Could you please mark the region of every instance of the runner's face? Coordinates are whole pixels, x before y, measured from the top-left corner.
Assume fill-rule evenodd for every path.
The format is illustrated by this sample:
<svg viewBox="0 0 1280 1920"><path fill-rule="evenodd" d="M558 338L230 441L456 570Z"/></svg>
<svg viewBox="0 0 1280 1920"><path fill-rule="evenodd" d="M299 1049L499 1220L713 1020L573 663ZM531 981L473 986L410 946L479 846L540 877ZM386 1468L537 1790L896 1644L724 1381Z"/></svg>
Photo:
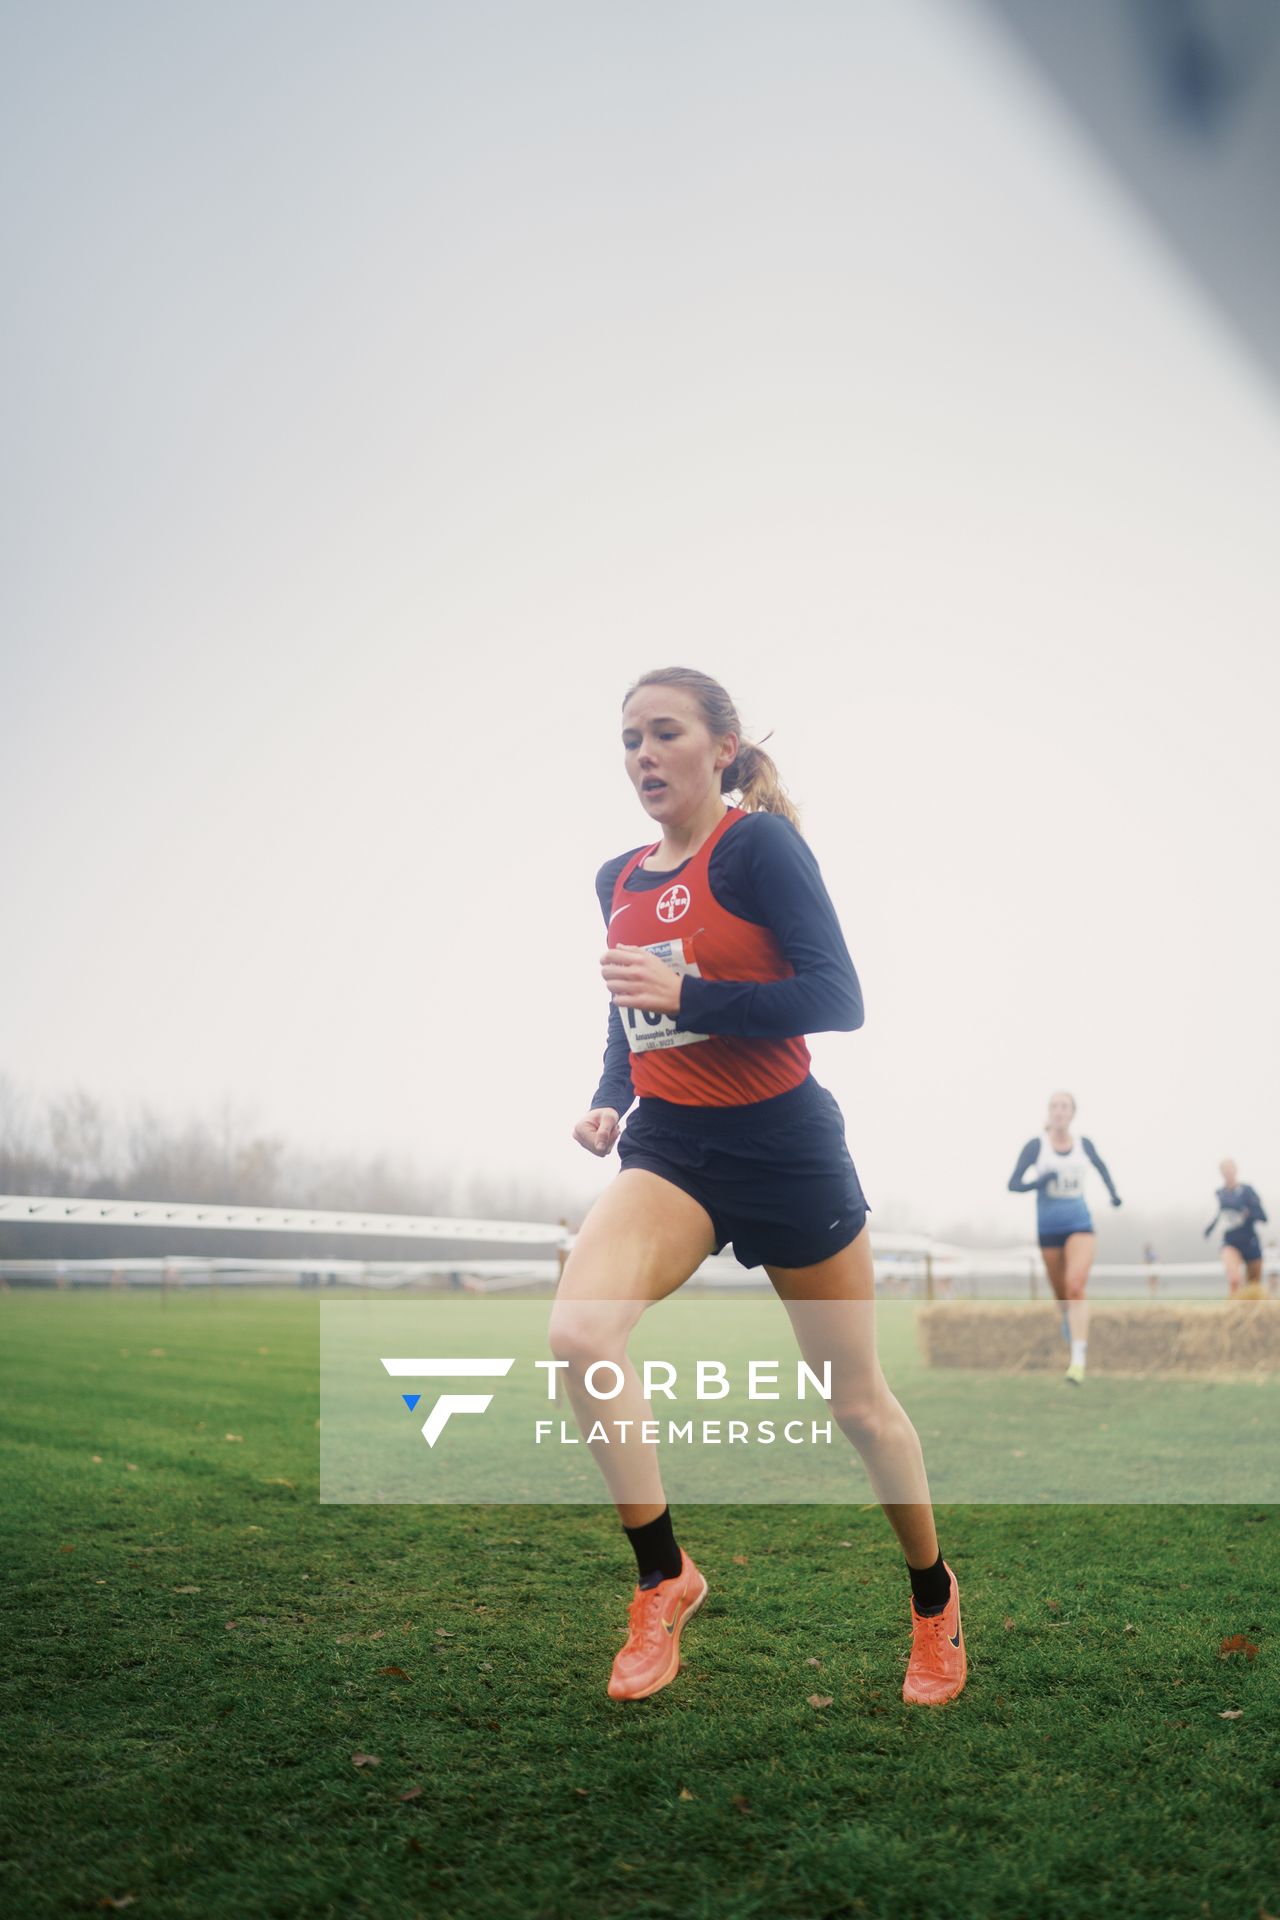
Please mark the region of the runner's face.
<svg viewBox="0 0 1280 1920"><path fill-rule="evenodd" d="M1068 1133L1074 1112L1074 1104L1068 1094L1056 1094L1049 1100L1048 1115L1050 1129L1055 1132Z"/></svg>
<svg viewBox="0 0 1280 1920"><path fill-rule="evenodd" d="M719 786L719 774L731 763L738 744L732 733L718 740L711 735L693 697L681 688L667 685L647 685L638 689L624 708L622 734L627 772L647 813L658 822L675 824L691 816Z"/></svg>
<svg viewBox="0 0 1280 1920"><path fill-rule="evenodd" d="M1220 1170L1225 1186L1234 1187L1237 1183L1238 1171L1236 1162L1230 1160L1224 1160L1220 1165Z"/></svg>

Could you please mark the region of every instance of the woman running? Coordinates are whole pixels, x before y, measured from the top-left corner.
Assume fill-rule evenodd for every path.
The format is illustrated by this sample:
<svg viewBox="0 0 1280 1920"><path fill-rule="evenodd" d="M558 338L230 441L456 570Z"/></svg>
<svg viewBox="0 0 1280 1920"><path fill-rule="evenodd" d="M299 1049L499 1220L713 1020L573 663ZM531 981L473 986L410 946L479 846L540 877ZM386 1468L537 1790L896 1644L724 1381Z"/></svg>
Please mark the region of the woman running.
<svg viewBox="0 0 1280 1920"><path fill-rule="evenodd" d="M1227 1281L1229 1298L1236 1298L1244 1291L1251 1297L1262 1297L1262 1250L1257 1233L1257 1224L1266 1222L1268 1217L1256 1192L1250 1185L1239 1182L1237 1164L1228 1158L1219 1164L1224 1185L1216 1190L1217 1212L1205 1230L1205 1238L1209 1237L1221 1221L1224 1229L1221 1257Z"/></svg>
<svg viewBox="0 0 1280 1920"><path fill-rule="evenodd" d="M1071 1093L1059 1091L1050 1096L1046 1131L1025 1144L1007 1187L1014 1192L1036 1191L1038 1240L1050 1287L1064 1307L1063 1330L1071 1349L1065 1379L1076 1387L1084 1384L1089 1310L1085 1295L1095 1248L1093 1220L1083 1194L1090 1165L1102 1177L1114 1208L1122 1204L1109 1172L1089 1138L1082 1136L1076 1144L1070 1132L1077 1106Z"/></svg>
<svg viewBox="0 0 1280 1920"><path fill-rule="evenodd" d="M583 1433L598 1412L583 1383L591 1361L612 1359L624 1380L610 1412L637 1421L653 1418L626 1343L646 1307L671 1294L729 1241L743 1267L763 1266L782 1301L848 1302L849 1312L829 1316L823 1347L833 1366L832 1416L859 1452L909 1565L913 1640L903 1699L936 1705L959 1694L967 1673L956 1583L938 1548L919 1439L880 1371L871 1326L874 1279L865 1205L834 1098L810 1076L806 1032L857 1029L863 1018L860 989L831 900L768 754L744 740L734 705L720 684L696 670L673 668L642 675L623 702L625 769L660 839L607 862L596 878L609 944L600 964L612 1001L602 1081L573 1137L600 1157L618 1144L622 1169L589 1212L562 1274L549 1337ZM677 1541L653 1446L624 1463L614 1446L595 1454L636 1555L637 1576L626 1641L614 1661L608 1692L614 1699L644 1699L676 1678L682 1626L707 1596L707 1580ZM825 1357L807 1350L802 1311L791 1315L806 1362ZM639 1105L619 1139L619 1121L638 1093Z"/></svg>

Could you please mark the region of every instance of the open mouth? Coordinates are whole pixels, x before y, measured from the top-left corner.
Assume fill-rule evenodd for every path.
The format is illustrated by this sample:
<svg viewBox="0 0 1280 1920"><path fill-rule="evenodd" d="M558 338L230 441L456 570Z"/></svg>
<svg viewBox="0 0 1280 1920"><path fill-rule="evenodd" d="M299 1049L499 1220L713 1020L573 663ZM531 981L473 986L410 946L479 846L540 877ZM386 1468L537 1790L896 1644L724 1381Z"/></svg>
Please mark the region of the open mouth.
<svg viewBox="0 0 1280 1920"><path fill-rule="evenodd" d="M660 780L652 779L646 779L642 784L642 791L646 793L655 793L665 790L666 783Z"/></svg>

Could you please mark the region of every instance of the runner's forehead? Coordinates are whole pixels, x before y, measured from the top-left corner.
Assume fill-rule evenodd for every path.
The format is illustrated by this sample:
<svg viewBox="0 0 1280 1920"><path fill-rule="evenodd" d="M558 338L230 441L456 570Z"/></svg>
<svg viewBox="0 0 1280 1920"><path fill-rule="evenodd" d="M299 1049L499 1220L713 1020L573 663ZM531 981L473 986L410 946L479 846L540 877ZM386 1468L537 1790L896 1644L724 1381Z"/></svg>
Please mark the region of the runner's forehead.
<svg viewBox="0 0 1280 1920"><path fill-rule="evenodd" d="M696 699L684 689L664 685L638 688L624 706L622 724L624 730L639 729L642 724L658 725L687 724L699 714L700 710ZM650 707L661 710L650 712Z"/></svg>

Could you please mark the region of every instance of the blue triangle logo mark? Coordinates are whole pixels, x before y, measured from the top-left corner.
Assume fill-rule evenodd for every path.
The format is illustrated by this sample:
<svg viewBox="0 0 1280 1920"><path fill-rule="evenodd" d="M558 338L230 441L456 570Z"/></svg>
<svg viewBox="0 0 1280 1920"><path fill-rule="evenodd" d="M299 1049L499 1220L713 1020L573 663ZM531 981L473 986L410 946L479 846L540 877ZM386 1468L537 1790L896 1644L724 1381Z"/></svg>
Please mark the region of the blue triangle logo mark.
<svg viewBox="0 0 1280 1920"><path fill-rule="evenodd" d="M409 1410L413 1411L418 1403L421 1396L418 1394L410 1394L406 1393L401 1396Z"/></svg>

